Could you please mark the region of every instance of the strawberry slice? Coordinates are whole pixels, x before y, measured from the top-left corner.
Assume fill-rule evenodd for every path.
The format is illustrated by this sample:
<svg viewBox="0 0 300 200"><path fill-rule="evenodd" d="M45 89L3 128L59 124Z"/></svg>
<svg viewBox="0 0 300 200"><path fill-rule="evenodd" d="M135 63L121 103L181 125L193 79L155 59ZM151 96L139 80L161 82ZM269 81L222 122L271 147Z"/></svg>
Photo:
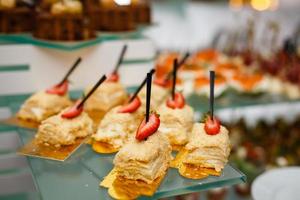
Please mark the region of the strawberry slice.
<svg viewBox="0 0 300 200"><path fill-rule="evenodd" d="M168 86L168 82L165 78L165 77L161 78L157 78L152 82L155 84L159 86L167 88L166 87Z"/></svg>
<svg viewBox="0 0 300 200"><path fill-rule="evenodd" d="M206 133L209 135L215 135L219 133L220 132L220 128L221 128L220 122L217 118L213 117L213 120L211 117L207 117L206 121L205 122L204 128Z"/></svg>
<svg viewBox="0 0 300 200"><path fill-rule="evenodd" d="M177 92L176 94L175 92L175 97L173 100L171 96L167 101L166 104L169 108L176 109L176 108L179 109L183 108L185 105L185 99L183 95L181 93Z"/></svg>
<svg viewBox="0 0 300 200"><path fill-rule="evenodd" d="M139 126L139 127L136 133L136 137L135 138L140 141L147 139L150 136L156 132L159 127L160 123L159 115L155 113L151 113L149 117L149 121L147 123L145 118L144 120L143 120Z"/></svg>
<svg viewBox="0 0 300 200"><path fill-rule="evenodd" d="M124 105L117 111L120 113L130 113L134 112L140 107L141 103L140 99L138 96L134 98L131 102Z"/></svg>
<svg viewBox="0 0 300 200"><path fill-rule="evenodd" d="M82 106L78 108L79 103L80 105L81 100L78 100L75 104L63 113L62 113L61 117L64 118L70 119L74 118L78 116L82 113L83 109L83 106Z"/></svg>
<svg viewBox="0 0 300 200"><path fill-rule="evenodd" d="M50 94L54 94L62 96L65 95L68 90L68 82L67 80L61 84L58 84L46 90L46 93Z"/></svg>
<svg viewBox="0 0 300 200"><path fill-rule="evenodd" d="M107 79L108 82L118 82L119 80L119 74L115 72L111 74Z"/></svg>

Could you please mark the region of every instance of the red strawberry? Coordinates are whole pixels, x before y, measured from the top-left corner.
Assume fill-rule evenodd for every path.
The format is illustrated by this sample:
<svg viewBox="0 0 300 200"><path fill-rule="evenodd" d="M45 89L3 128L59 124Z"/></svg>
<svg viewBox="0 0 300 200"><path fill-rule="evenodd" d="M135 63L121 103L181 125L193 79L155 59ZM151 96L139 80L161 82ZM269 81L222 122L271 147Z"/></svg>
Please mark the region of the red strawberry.
<svg viewBox="0 0 300 200"><path fill-rule="evenodd" d="M141 103L140 99L138 96L136 97L129 103L124 105L120 108L118 112L121 113L130 113L134 112L140 107Z"/></svg>
<svg viewBox="0 0 300 200"><path fill-rule="evenodd" d="M168 86L168 82L165 78L165 77L161 78L157 78L154 80L154 84L155 84L162 87L167 87Z"/></svg>
<svg viewBox="0 0 300 200"><path fill-rule="evenodd" d="M110 82L118 82L119 78L119 74L115 72L113 73L108 77L107 81Z"/></svg>
<svg viewBox="0 0 300 200"><path fill-rule="evenodd" d="M78 101L71 107L63 113L62 113L61 117L64 118L65 118L69 119L74 118L81 114L83 110L83 106L82 106L78 108L78 104L79 105L81 101L80 100Z"/></svg>
<svg viewBox="0 0 300 200"><path fill-rule="evenodd" d="M173 101L172 97L167 100L166 104L169 108L176 109L176 108L180 109L184 107L185 105L185 99L183 95L181 93L177 92L176 94L175 92L175 96Z"/></svg>
<svg viewBox="0 0 300 200"><path fill-rule="evenodd" d="M156 132L159 127L160 123L159 115L155 113L151 113L149 117L149 121L147 123L145 118L144 120L143 120L139 126L139 127L136 134L136 139L141 141L146 139L150 136Z"/></svg>
<svg viewBox="0 0 300 200"><path fill-rule="evenodd" d="M50 94L54 94L62 96L65 95L65 94L68 90L68 81L63 82L62 84L58 84L46 90L46 93Z"/></svg>
<svg viewBox="0 0 300 200"><path fill-rule="evenodd" d="M207 117L207 119L206 119L204 128L206 133L209 135L215 135L219 133L220 131L220 126L221 128L220 122L217 118L213 117L213 120L211 117Z"/></svg>

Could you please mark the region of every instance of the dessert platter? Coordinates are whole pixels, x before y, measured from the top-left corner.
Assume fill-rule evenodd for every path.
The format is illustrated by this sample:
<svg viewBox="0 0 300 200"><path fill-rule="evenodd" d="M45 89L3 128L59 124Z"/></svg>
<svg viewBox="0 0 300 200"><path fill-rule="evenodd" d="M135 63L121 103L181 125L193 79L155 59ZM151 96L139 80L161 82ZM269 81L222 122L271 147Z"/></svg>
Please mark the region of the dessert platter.
<svg viewBox="0 0 300 200"><path fill-rule="evenodd" d="M93 87L88 87L83 91L84 95L74 102L68 96L68 79L80 62L80 57L75 63L60 82L47 90L36 93L24 102L17 114L20 120L37 122L37 129L18 129L24 146L19 149L18 153L29 157L34 173L44 167L53 170L45 174L36 173L36 180L39 187L44 193L49 184L48 179L52 179L60 173L66 174L72 173L68 169L76 168L80 171L75 171L77 176L63 177L67 187L81 191L80 184L68 184L67 182L79 181L84 180L92 184L94 189L89 195L96 195L110 199L130 199L145 198L154 199L188 193L205 189L240 183L245 181L245 176L227 163L231 148L228 131L214 114L214 106L215 72L211 71L209 80L210 108L210 113L203 122L194 122L194 110L188 103L179 88L180 83L177 79L178 73L188 60L190 56L189 54L174 60L171 72L162 77L156 77L152 82L152 76L157 72L152 68L132 94L128 95L126 89L119 81L119 68L128 46L124 45L121 50L119 61L107 79L104 74ZM51 194L53 198L60 194ZM59 173L52 173L59 169Z"/></svg>

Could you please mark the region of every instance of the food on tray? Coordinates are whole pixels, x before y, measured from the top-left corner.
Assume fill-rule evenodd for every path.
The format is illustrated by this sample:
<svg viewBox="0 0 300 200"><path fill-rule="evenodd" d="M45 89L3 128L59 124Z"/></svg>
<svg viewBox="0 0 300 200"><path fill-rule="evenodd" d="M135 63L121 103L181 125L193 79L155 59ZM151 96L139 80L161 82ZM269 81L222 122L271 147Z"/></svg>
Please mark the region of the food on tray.
<svg viewBox="0 0 300 200"><path fill-rule="evenodd" d="M116 65L106 81L96 90L93 96L89 99L88 100L86 104L85 109L93 119L97 125L102 118L103 118L104 114L112 108L119 105L123 104L127 99L128 98L127 93L125 88L119 81L119 75L118 70L120 67L123 59L127 50L127 45L123 45L119 58ZM84 93L86 93L91 89L87 88Z"/></svg>
<svg viewBox="0 0 300 200"><path fill-rule="evenodd" d="M48 118L49 117L58 113L63 109L71 105L72 103L69 98L67 94L63 92L58 94L50 93L46 91L41 91L34 94L25 101L25 102L21 107L17 115L18 118L23 120L35 122L40 122ZM64 84L66 88L68 83L64 83Z"/></svg>
<svg viewBox="0 0 300 200"><path fill-rule="evenodd" d="M20 109L17 115L18 118L23 120L35 122L40 122L49 117L58 113L65 108L71 105L71 102L68 96L68 86L69 88L68 78L76 68L81 61L80 56L73 65L68 71L64 77L59 83L44 91L37 92L27 99Z"/></svg>
<svg viewBox="0 0 300 200"><path fill-rule="evenodd" d="M140 124L136 131L135 137L125 144L116 155L114 161L115 168L105 178L100 185L109 188L108 191L111 196L116 199L135 199L142 195L152 196L155 192L166 173L172 157L171 152L171 147L166 137L158 131L160 124L159 115L154 112L150 113L152 75L151 72L147 74L147 90L146 115Z"/></svg>
<svg viewBox="0 0 300 200"><path fill-rule="evenodd" d="M140 127L138 128L136 138L132 140L128 143L124 145L117 154L114 161L115 168L119 176L122 176L128 179L145 181L147 183L151 184L157 178L165 174L170 162L171 158L171 149L170 145L168 141L160 132L152 128L154 123L158 123L158 125L156 125L157 129L159 125L158 121L159 121L157 114L151 114L148 123L142 123Z"/></svg>
<svg viewBox="0 0 300 200"><path fill-rule="evenodd" d="M130 137L136 130L144 114L139 97L136 97L133 101L122 106L118 106L110 110L104 117L100 123L96 134L92 136L94 140L92 146L95 151L101 153L110 153L118 151L130 138Z"/></svg>
<svg viewBox="0 0 300 200"><path fill-rule="evenodd" d="M130 97L124 105L115 107L108 112L100 123L96 134L93 135L94 141L92 142L92 146L95 151L99 153L112 153L117 151L130 139L131 139L137 128L141 120L144 116L144 109L141 105L141 101L138 95L140 91L146 83L147 78L145 78L137 89ZM153 69L148 73L152 74L156 71Z"/></svg>
<svg viewBox="0 0 300 200"><path fill-rule="evenodd" d="M189 139L191 128L192 130L194 113L193 108L186 104L184 98L182 94L179 92L175 94L175 98L173 101L171 98L164 104L159 108L159 111L161 123L158 131L168 137L169 141L172 146L174 150L177 150L187 143Z"/></svg>
<svg viewBox="0 0 300 200"><path fill-rule="evenodd" d="M90 114L92 118L102 118L107 111L116 106L120 105L126 101L128 97L125 89L123 85L119 82L106 81L106 82L101 85L95 92L92 97L88 99L85 106L85 110ZM89 92L90 88L85 89L85 94Z"/></svg>
<svg viewBox="0 0 300 200"><path fill-rule="evenodd" d="M36 137L37 140L45 145L52 145L58 147L65 145L69 145L74 144L77 138L83 138L93 133L93 121L89 118L88 114L79 109L79 113L72 113L74 109L77 109L78 104L75 105L64 110L58 114L51 117L43 121L39 127Z"/></svg>
<svg viewBox="0 0 300 200"><path fill-rule="evenodd" d="M192 140L191 139L185 147L188 153L183 161L184 165L191 165L189 166L194 167L205 168L212 169L219 173L224 167L228 160L229 155L230 151L230 143L227 129L219 124L218 119L208 119L205 124L198 123L194 124L191 136Z"/></svg>
<svg viewBox="0 0 300 200"><path fill-rule="evenodd" d="M35 138L40 144L49 145L57 147L75 144L76 139L85 137L93 133L93 123L92 119L88 115L88 114L84 112L84 104L91 96L94 92L105 80L106 76L104 75L94 86L90 92L82 100L78 100L73 106L69 107L58 114L51 117L43 121L39 127Z"/></svg>
<svg viewBox="0 0 300 200"><path fill-rule="evenodd" d="M151 108L155 110L156 109L162 104L168 95L169 91L169 89L158 85L156 84L152 84L152 88L151 103ZM146 103L146 87L144 87L139 94L139 96L141 100L143 106L143 108Z"/></svg>
<svg viewBox="0 0 300 200"><path fill-rule="evenodd" d="M145 118L137 130L135 138L134 138L122 147L115 157L114 162L115 167L112 172L108 175L100 185L109 188L108 191L113 198L120 199L135 199L141 195L152 196L159 186L165 175L170 163L172 157L171 154L171 147L166 137L157 130L159 126L159 116L156 113L150 114L148 123Z"/></svg>
<svg viewBox="0 0 300 200"><path fill-rule="evenodd" d="M184 96L180 92L176 92L176 88L177 72L179 67L176 58L173 64L173 73L172 90L171 94L164 104L160 107L159 111L160 115L161 123L159 130L161 133L168 137L169 141L172 146L173 150L178 150L189 141L189 133L191 130L193 123L194 111L190 106L186 104Z"/></svg>

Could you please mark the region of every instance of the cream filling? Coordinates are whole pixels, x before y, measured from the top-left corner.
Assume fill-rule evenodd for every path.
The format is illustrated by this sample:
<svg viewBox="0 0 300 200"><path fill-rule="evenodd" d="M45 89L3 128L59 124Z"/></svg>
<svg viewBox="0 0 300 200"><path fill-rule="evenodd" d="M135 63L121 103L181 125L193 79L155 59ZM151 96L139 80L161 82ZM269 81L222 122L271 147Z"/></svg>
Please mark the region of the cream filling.
<svg viewBox="0 0 300 200"><path fill-rule="evenodd" d="M228 160L228 157L230 153L230 143L229 139L228 132L225 128L221 126L220 134L214 135L207 135L204 129L204 124L200 123L195 123L191 135L191 139L185 147L188 151L188 153L183 162L189 164L193 164L197 165L201 167L206 167L213 168L217 171L223 169Z"/></svg>

